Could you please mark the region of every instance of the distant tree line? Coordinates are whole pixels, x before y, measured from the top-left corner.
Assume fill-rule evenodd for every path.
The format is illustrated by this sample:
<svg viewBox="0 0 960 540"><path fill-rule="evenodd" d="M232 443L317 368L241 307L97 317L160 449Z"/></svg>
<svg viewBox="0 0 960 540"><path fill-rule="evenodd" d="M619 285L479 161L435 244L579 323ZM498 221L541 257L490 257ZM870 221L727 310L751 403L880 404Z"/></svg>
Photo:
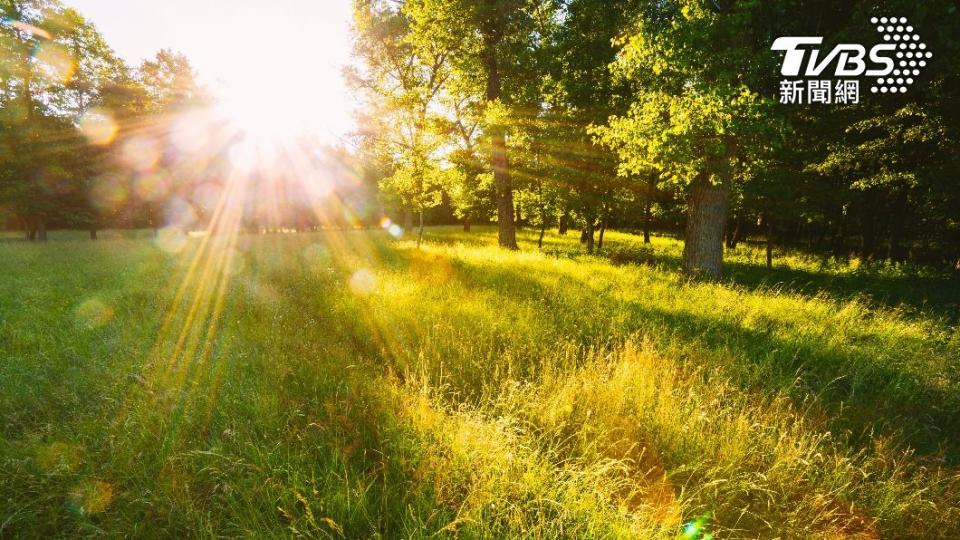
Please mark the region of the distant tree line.
<svg viewBox="0 0 960 540"><path fill-rule="evenodd" d="M957 3L948 0L872 2L721 0L354 0L357 65L350 74L353 85L366 97L358 145L369 175L379 181L388 207L396 215L419 216L439 205L450 206L464 224L492 220L498 223L500 246L516 248L515 226L578 228L588 251L600 248L606 227L629 227L649 232L654 227L683 231L686 241L683 268L690 275L718 276L724 252L750 236L831 256L943 265L960 265L960 187L958 49L960 22ZM859 103L801 106L778 103L781 54L769 49L778 36L825 36L824 55L836 42L874 44L882 39L870 17L906 16L935 56L906 94L870 94L868 81L861 83Z"/></svg>
<svg viewBox="0 0 960 540"><path fill-rule="evenodd" d="M117 158L120 143L130 141L140 132L147 132L164 116L201 98L188 61L180 55L165 50L136 68L130 68L115 54L95 28L77 12L51 0L6 0L0 4L0 165L0 218L7 226L23 229L28 239L45 241L50 227L69 227L89 229L93 238L104 224L127 226L156 226L159 209L145 180L139 194Z"/></svg>
<svg viewBox="0 0 960 540"><path fill-rule="evenodd" d="M94 26L76 11L55 0L1 0L0 5L0 227L23 231L26 240L45 241L50 228L88 229L93 240L101 228L176 228L183 231L210 227L238 161L249 162L241 180L243 197L231 199L241 213L239 224L248 231L307 230L325 226L351 226L376 223L381 216L374 197L355 173L351 155L342 149L330 149L305 136L284 150L295 155L302 170L295 174L253 158L260 149L244 140L249 135L225 124L229 120L215 114L214 100L199 83L187 57L166 49L135 67L128 66L110 47ZM304 183L304 172L324 177ZM278 163L290 156L276 156ZM337 194L328 201L329 190Z"/></svg>

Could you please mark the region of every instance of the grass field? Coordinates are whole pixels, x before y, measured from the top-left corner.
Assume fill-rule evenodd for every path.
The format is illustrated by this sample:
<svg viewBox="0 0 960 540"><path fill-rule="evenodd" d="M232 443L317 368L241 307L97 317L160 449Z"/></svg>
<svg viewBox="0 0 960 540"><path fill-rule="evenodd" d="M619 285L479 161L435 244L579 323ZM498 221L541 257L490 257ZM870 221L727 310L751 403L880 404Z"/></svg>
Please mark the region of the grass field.
<svg viewBox="0 0 960 540"><path fill-rule="evenodd" d="M549 235L542 253L525 232L520 253L499 251L490 228L469 233L430 228L422 250L377 231L191 239L161 248L147 238L108 238L95 243L56 232L50 244L0 243L0 537L109 536L152 537L234 536L340 538L959 538L960 524L960 336L956 331L960 284L946 276L908 269L863 267L780 253L774 270L763 269L761 252L746 245L728 256L728 280L718 284L686 284L676 273L681 243L657 237L649 250L635 236L609 232L601 256L583 256L574 236Z"/></svg>

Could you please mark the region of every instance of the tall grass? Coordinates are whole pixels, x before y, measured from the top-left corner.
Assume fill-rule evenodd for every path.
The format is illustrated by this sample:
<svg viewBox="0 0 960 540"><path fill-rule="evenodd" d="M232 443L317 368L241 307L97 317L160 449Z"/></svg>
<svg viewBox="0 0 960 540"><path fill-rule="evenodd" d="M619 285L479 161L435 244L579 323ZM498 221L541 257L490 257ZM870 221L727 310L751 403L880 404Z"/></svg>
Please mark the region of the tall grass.
<svg viewBox="0 0 960 540"><path fill-rule="evenodd" d="M0 536L117 535L152 537L195 536L634 538L950 538L960 536L959 340L951 311L958 285L945 277L898 267L876 267L783 254L773 272L762 268L762 254L746 245L730 255L729 279L708 285L684 282L675 271L680 245L661 237L649 248L629 234L608 233L603 253L583 256L573 238L549 236L542 252L525 236L520 253L498 251L489 229L468 234L433 228L423 248L373 232L238 237L233 243L195 237L178 253L165 252L146 239L113 239L96 243L66 239L46 246L0 243L0 463Z"/></svg>

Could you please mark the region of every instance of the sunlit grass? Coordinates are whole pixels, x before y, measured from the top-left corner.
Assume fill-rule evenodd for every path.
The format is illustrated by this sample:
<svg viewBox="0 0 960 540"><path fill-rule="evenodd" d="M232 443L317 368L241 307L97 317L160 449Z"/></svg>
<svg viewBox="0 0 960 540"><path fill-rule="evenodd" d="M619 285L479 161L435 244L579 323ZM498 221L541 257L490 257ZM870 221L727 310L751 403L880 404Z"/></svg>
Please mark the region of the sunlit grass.
<svg viewBox="0 0 960 540"><path fill-rule="evenodd" d="M522 235L519 254L497 250L492 229L461 233L451 228L430 230L422 250L379 231L236 237L219 243L194 237L177 256L159 249L147 238L89 242L54 236L50 245L0 244L0 457L0 535L112 534L134 536L195 536L427 537L432 536L568 538L951 537L960 535L960 426L954 414L960 404L960 340L951 326L957 284L905 268L867 268L780 252L773 272L763 269L763 251L745 245L729 255L729 279L717 284L687 284L675 272L681 244L659 237L648 249L635 236L608 232L603 253L585 257L573 236L549 235L541 253L534 233Z"/></svg>

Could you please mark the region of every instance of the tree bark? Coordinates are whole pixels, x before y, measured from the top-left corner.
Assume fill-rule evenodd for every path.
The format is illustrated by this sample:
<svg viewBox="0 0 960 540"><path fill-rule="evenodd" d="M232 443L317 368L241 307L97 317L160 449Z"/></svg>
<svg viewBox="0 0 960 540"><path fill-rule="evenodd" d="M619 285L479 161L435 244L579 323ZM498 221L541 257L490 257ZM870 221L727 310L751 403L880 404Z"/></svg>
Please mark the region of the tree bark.
<svg viewBox="0 0 960 540"><path fill-rule="evenodd" d="M584 237L587 249L587 254L593 254L594 250L595 240L594 238L595 226L592 219L587 221L586 229L585 227L584 232Z"/></svg>
<svg viewBox="0 0 960 540"><path fill-rule="evenodd" d="M424 212L421 210L419 213L419 226L417 242L417 249L421 246L422 241L424 232Z"/></svg>
<svg viewBox="0 0 960 540"><path fill-rule="evenodd" d="M48 238L46 224L44 218L37 218L37 240L41 242L47 242Z"/></svg>
<svg viewBox="0 0 960 540"><path fill-rule="evenodd" d="M729 204L729 188L726 184L715 185L710 182L706 175L702 174L690 187L688 198L688 214L682 264L682 270L685 275L696 278L719 278L722 271L723 249L723 230Z"/></svg>
<svg viewBox="0 0 960 540"><path fill-rule="evenodd" d="M735 249L738 245L740 237L741 219L734 219L732 229L728 229L727 234L726 247L730 249Z"/></svg>
<svg viewBox="0 0 960 540"><path fill-rule="evenodd" d="M651 203L649 195L644 204L644 213L643 232L644 244L650 244L651 242L650 235L651 237L651 226L652 216Z"/></svg>
<svg viewBox="0 0 960 540"><path fill-rule="evenodd" d="M597 252L602 251L606 226L606 220L601 221L598 241L597 246Z"/></svg>
<svg viewBox="0 0 960 540"><path fill-rule="evenodd" d="M98 238L98 232L96 227L91 226L89 229L89 235L91 240L97 240Z"/></svg>
<svg viewBox="0 0 960 540"><path fill-rule="evenodd" d="M765 214L764 219L766 226L766 266L768 269L772 269L773 238L774 231L773 222L769 215L770 214Z"/></svg>
<svg viewBox="0 0 960 540"><path fill-rule="evenodd" d="M905 218L904 214L907 206L907 197L905 193L901 192L897 196L894 203L894 207L891 213L890 221L889 242L887 255L889 260L896 263L904 262L906 258L903 251L901 241L903 233Z"/></svg>
<svg viewBox="0 0 960 540"><path fill-rule="evenodd" d="M564 210L563 214L559 217L558 232L561 235L566 235L568 231L569 223L569 210L565 209Z"/></svg>
<svg viewBox="0 0 960 540"><path fill-rule="evenodd" d="M463 223L463 232L467 232L467 233L471 232L471 220L469 216L464 218Z"/></svg>
<svg viewBox="0 0 960 540"><path fill-rule="evenodd" d="M876 251L876 222L874 210L874 206L876 203L876 197L868 193L867 200L865 206L861 211L861 238L860 255L863 260L867 261L871 261L875 259Z"/></svg>
<svg viewBox="0 0 960 540"><path fill-rule="evenodd" d="M837 223L832 240L832 250L835 258L839 258L847 255L844 221L845 216L844 216L842 210L837 212Z"/></svg>
<svg viewBox="0 0 960 540"><path fill-rule="evenodd" d="M494 126L489 130L490 142L490 160L493 173L497 199L498 233L498 242L500 247L513 250L518 249L514 221L514 207L512 181L509 172L506 145L506 136L502 127ZM487 74L486 99L491 103L499 99L501 94L501 85L496 48L497 37L488 33L484 38L484 63Z"/></svg>

